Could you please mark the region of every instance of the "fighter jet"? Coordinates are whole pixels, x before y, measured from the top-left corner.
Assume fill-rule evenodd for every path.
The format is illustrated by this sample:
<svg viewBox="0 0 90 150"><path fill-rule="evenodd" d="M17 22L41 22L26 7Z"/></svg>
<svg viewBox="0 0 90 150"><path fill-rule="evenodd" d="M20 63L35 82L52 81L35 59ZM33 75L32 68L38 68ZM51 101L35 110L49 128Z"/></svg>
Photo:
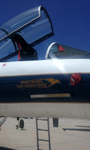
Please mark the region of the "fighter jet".
<svg viewBox="0 0 90 150"><path fill-rule="evenodd" d="M48 47L46 51L45 60L38 60L38 56L37 52L33 47L38 44L54 35L54 32L51 20L47 12L44 7L40 6L29 10L17 16L10 20L0 27L0 116L11 117L17 117L15 118L24 117L44 117L61 118L59 117L71 118L90 119L90 59L90 53L83 51L67 46L61 44L56 42L52 42ZM19 56L17 61L8 61L15 56Z"/></svg>

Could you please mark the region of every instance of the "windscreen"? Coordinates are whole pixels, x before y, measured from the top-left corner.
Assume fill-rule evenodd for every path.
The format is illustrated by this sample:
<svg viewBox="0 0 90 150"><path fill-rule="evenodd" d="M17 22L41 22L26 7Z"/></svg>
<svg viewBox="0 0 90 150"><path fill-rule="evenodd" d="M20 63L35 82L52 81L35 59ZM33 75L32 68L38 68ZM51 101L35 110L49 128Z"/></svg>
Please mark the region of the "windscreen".
<svg viewBox="0 0 90 150"><path fill-rule="evenodd" d="M9 38L5 40L0 43L0 60L1 60L9 55L10 55L15 52L15 48L14 44L11 39L10 40ZM0 38L4 37L5 35L6 37L6 33L1 30L0 31Z"/></svg>
<svg viewBox="0 0 90 150"><path fill-rule="evenodd" d="M9 55L17 51L17 48L14 41L13 42L13 37L15 34L19 34L24 38L26 42L32 46L34 46L43 41L44 40L45 40L53 35L53 29L51 21L49 16L47 12L44 7L40 6L29 10L22 13L10 20L6 23L0 27L0 45L1 49L0 54L0 59Z"/></svg>
<svg viewBox="0 0 90 150"><path fill-rule="evenodd" d="M24 12L13 18L7 22L3 25L0 27L9 33L11 33L18 29L27 23L31 21L39 16L39 9L37 6L36 8L28 10Z"/></svg>
<svg viewBox="0 0 90 150"><path fill-rule="evenodd" d="M81 50L71 47L56 43L57 42L53 42L52 45L51 43L47 50L45 58L48 59L52 58L56 58L60 59L58 58L63 59L75 59L80 58L78 59L83 58L90 58L90 53L89 53L85 51Z"/></svg>

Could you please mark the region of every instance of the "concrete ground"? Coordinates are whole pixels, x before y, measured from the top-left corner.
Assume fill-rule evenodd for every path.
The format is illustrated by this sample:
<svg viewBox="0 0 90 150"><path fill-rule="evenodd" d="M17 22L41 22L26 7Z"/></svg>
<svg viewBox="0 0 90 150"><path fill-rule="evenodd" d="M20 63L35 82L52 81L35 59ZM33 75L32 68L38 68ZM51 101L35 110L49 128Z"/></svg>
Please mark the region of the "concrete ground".
<svg viewBox="0 0 90 150"><path fill-rule="evenodd" d="M51 146L51 150L89 150L90 148L90 120L85 120L67 119L63 118L59 120L59 128L54 128L52 124L52 120L50 117L50 128ZM0 150L6 150L4 149L11 150L37 150L36 130L36 122L35 118L33 119L24 119L25 125L24 129L22 130L16 130L16 128L17 120L14 118L7 118L7 119L3 125L2 125L0 133ZM44 150L48 150L48 143L46 142L40 142L40 149ZM42 138L47 139L47 134L43 131L38 131L40 132L39 137ZM39 122L39 128L46 128L46 126L45 122L41 122L43 121Z"/></svg>

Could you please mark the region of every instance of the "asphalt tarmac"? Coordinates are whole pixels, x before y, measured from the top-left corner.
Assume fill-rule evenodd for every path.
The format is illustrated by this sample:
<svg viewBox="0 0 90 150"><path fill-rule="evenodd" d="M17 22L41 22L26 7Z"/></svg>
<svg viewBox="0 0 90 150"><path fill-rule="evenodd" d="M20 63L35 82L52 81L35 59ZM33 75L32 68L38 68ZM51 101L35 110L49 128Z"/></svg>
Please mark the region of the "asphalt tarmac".
<svg viewBox="0 0 90 150"><path fill-rule="evenodd" d="M50 132L51 150L89 150L90 148L90 120L85 120L67 119L65 118L59 119L59 127L54 129L51 117L50 120ZM23 130L19 129L17 131L16 127L17 121L15 118L7 118L7 119L3 125L2 125L0 133L0 150L37 150L37 145L36 126L36 120L35 118L31 119L24 119L25 125ZM46 142L39 142L40 144L40 149L44 150L48 150L48 143ZM39 137L45 139L47 139L47 132L43 131L38 131L40 132ZM46 128L46 125L44 121L42 122L43 121L39 122L39 128Z"/></svg>

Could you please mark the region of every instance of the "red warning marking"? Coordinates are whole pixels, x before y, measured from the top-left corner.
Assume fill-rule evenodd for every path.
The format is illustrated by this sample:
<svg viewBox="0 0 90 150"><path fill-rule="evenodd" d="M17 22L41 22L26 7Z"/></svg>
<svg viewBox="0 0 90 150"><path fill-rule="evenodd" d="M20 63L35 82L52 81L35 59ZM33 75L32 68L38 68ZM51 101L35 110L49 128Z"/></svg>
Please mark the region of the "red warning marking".
<svg viewBox="0 0 90 150"><path fill-rule="evenodd" d="M64 52L65 52L64 48L61 46L59 46L58 49L59 51Z"/></svg>
<svg viewBox="0 0 90 150"><path fill-rule="evenodd" d="M19 51L18 49L18 60L20 60L21 56L20 55L21 45L22 44L18 43L18 40L16 43L18 47Z"/></svg>
<svg viewBox="0 0 90 150"><path fill-rule="evenodd" d="M75 73L73 74L72 75L70 81L71 85L73 85L74 87L75 84L80 82L81 80L81 74L79 73Z"/></svg>
<svg viewBox="0 0 90 150"><path fill-rule="evenodd" d="M3 64L3 66L6 66L6 64Z"/></svg>

